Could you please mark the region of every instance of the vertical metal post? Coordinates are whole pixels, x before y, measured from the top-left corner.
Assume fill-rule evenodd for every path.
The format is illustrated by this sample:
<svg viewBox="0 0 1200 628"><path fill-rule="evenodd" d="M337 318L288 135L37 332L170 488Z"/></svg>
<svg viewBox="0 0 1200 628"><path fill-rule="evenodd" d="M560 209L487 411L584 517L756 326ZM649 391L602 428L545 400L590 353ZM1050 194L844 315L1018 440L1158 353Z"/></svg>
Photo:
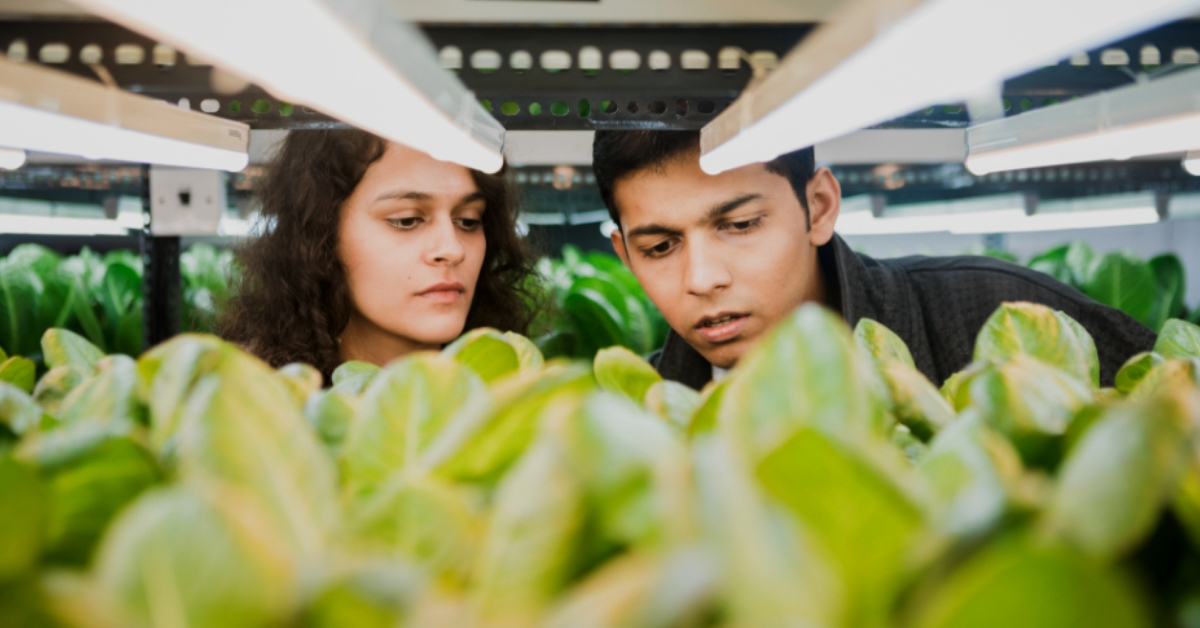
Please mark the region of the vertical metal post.
<svg viewBox="0 0 1200 628"><path fill-rule="evenodd" d="M152 223L150 177L150 166L142 167L142 192L143 226L140 236L140 245L143 264L143 349L147 350L179 333L181 322L181 280L179 263L180 249L180 238L176 236L152 236Z"/></svg>

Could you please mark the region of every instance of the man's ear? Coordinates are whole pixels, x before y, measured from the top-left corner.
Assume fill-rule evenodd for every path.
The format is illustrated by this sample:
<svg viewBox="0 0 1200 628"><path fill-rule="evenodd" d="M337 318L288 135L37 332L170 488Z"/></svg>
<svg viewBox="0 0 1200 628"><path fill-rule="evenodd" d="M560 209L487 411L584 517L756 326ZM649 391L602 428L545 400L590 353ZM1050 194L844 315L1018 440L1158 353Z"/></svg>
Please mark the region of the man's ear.
<svg viewBox="0 0 1200 628"><path fill-rule="evenodd" d="M828 168L819 168L814 173L807 186L807 194L808 206L811 227L809 233L810 242L815 246L822 246L831 239L834 232L834 227L840 212L841 197L840 184Z"/></svg>
<svg viewBox="0 0 1200 628"><path fill-rule="evenodd" d="M629 260L622 231L620 228L612 231L610 237L614 251L628 269L629 266Z"/></svg>

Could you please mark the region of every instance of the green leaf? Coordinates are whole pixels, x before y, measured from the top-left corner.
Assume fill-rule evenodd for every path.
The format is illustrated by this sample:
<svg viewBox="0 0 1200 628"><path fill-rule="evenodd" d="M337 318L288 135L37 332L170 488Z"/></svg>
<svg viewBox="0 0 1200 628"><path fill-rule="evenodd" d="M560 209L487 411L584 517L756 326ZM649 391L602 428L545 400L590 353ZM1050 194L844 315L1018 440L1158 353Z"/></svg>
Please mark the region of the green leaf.
<svg viewBox="0 0 1200 628"><path fill-rule="evenodd" d="M838 617L845 605L836 567L820 549L812 535L805 532L776 501L768 499L755 480L749 461L731 440L717 434L698 437L692 448L695 475L700 504L699 516L705 538L716 550L725 585L722 597L728 613L729 624L742 626L839 625Z"/></svg>
<svg viewBox="0 0 1200 628"><path fill-rule="evenodd" d="M1162 364L1152 368L1137 384L1128 394L1130 400L1143 400L1159 394L1165 390L1200 388L1200 358L1178 358L1169 360Z"/></svg>
<svg viewBox="0 0 1200 628"><path fill-rule="evenodd" d="M42 336L41 343L44 358L48 368L71 365L86 372L91 372L99 360L104 357L103 351L75 333L64 329L50 329Z"/></svg>
<svg viewBox="0 0 1200 628"><path fill-rule="evenodd" d="M10 431L19 436L47 425L52 424L53 420L45 415L43 409L23 390L7 382L0 382L0 423L7 427Z"/></svg>
<svg viewBox="0 0 1200 628"><path fill-rule="evenodd" d="M1084 293L1101 303L1121 310L1144 324L1150 325L1150 317L1157 289L1157 282L1149 266L1132 254L1114 252L1106 255L1095 264L1084 285Z"/></svg>
<svg viewBox="0 0 1200 628"><path fill-rule="evenodd" d="M182 419L185 402L199 379L219 365L223 356L234 349L214 337L182 334L148 351L137 360L138 396L147 409L152 447L164 460L173 458L177 435Z"/></svg>
<svg viewBox="0 0 1200 628"><path fill-rule="evenodd" d="M1095 254L1085 240L1074 240L1068 247L1064 258L1071 270L1074 280L1071 285L1077 288L1083 287L1097 262Z"/></svg>
<svg viewBox="0 0 1200 628"><path fill-rule="evenodd" d="M111 422L124 420L145 423L145 413L137 394L137 366L131 357L118 354L103 358L96 365L96 374L75 386L62 401L56 414L57 418L64 423L72 423L83 421Z"/></svg>
<svg viewBox="0 0 1200 628"><path fill-rule="evenodd" d="M34 243L22 243L14 247L5 258L8 263L29 268L44 280L55 273L62 258L58 253L42 245Z"/></svg>
<svg viewBox="0 0 1200 628"><path fill-rule="evenodd" d="M915 364L908 348L901 338L881 323L868 318L862 318L856 325L853 336L856 344L879 363L897 360L911 368L915 368Z"/></svg>
<svg viewBox="0 0 1200 628"><path fill-rule="evenodd" d="M1166 359L1185 358L1200 358L1200 326L1181 320L1173 319L1167 321L1162 328L1154 347L1154 351Z"/></svg>
<svg viewBox="0 0 1200 628"><path fill-rule="evenodd" d="M5 260L0 260L0 346L10 355L30 355L36 352L37 326L39 317L38 304L43 289L41 281L31 268L15 264Z"/></svg>
<svg viewBox="0 0 1200 628"><path fill-rule="evenodd" d="M278 542L251 508L239 507L221 498L234 496L227 492L206 493L182 483L145 494L119 517L97 553L95 576L102 593L126 620L125 625L187 626L191 628L252 628L268 625L283 625L297 593L297 571Z"/></svg>
<svg viewBox="0 0 1200 628"><path fill-rule="evenodd" d="M471 369L486 382L492 382L521 368L521 360L516 349L501 332L490 328L480 328L468 332L443 349L443 354L454 359Z"/></svg>
<svg viewBox="0 0 1200 628"><path fill-rule="evenodd" d="M688 425L688 435L693 438L700 434L711 432L716 428L718 415L723 399L724 393L732 380L728 377L722 380L710 382L701 392L698 406L691 418Z"/></svg>
<svg viewBox="0 0 1200 628"><path fill-rule="evenodd" d="M625 339L625 323L621 312L603 293L594 289L573 286L563 301L563 308L576 330L576 337L581 343L581 357L591 358L600 348L622 344Z"/></svg>
<svg viewBox="0 0 1200 628"><path fill-rule="evenodd" d="M350 360L340 365L332 372L332 384L341 390L356 395L360 394L370 382L381 370L379 366L366 362Z"/></svg>
<svg viewBox="0 0 1200 628"><path fill-rule="evenodd" d="M934 511L939 529L956 536L980 536L1000 522L1013 500L1022 471L1020 456L1007 440L989 428L976 413L967 413L938 434L930 444L929 450L918 466L918 470L928 481L933 490L936 504Z"/></svg>
<svg viewBox="0 0 1200 628"><path fill-rule="evenodd" d="M687 386L677 382L665 380L654 384L648 389L644 398L645 406L682 433L686 433L693 417L700 406L701 400L700 393Z"/></svg>
<svg viewBox="0 0 1200 628"><path fill-rule="evenodd" d="M355 540L370 555L407 559L425 567L440 577L465 583L477 557L485 528L478 495L462 486L428 477L410 476L398 471L376 494L352 507L349 514L351 530Z"/></svg>
<svg viewBox="0 0 1200 628"><path fill-rule="evenodd" d="M101 536L115 516L145 490L159 481L160 473L151 455L140 445L128 438L111 438L100 442L94 447L70 462L44 471L43 475L49 499L49 518L47 524L47 559L55 563L85 566Z"/></svg>
<svg viewBox="0 0 1200 628"><path fill-rule="evenodd" d="M541 439L529 448L512 470L503 479L496 492L495 503L479 557L473 594L476 611L482 623L494 622L498 625L528 625L537 618L566 585L574 567L574 549L579 545L584 523L584 490L572 470L567 453L550 439Z"/></svg>
<svg viewBox="0 0 1200 628"><path fill-rule="evenodd" d="M46 499L45 492L36 475L31 469L8 456L0 456L0 493L3 497L4 507L0 509L0 536L4 541L0 545L0 583L7 583L35 568L45 535L46 515Z"/></svg>
<svg viewBox="0 0 1200 628"><path fill-rule="evenodd" d="M618 346L600 350L596 355L593 366L597 382L602 389L621 394L638 403L642 402L649 388L663 379L649 363L628 349Z"/></svg>
<svg viewBox="0 0 1200 628"><path fill-rule="evenodd" d="M420 353L410 355L384 368L374 379L363 395L360 413L353 421L341 452L341 461L348 492L353 497L363 497L375 491L394 471L417 463L422 452L457 412L486 404L490 398L482 381L474 372L455 361L437 354Z"/></svg>
<svg viewBox="0 0 1200 628"><path fill-rule="evenodd" d="M1165 358L1156 351L1138 353L1127 360L1118 372L1115 378L1115 387L1119 392L1127 394L1133 390L1151 370L1165 362Z"/></svg>
<svg viewBox="0 0 1200 628"><path fill-rule="evenodd" d="M333 389L314 392L306 401L303 411L305 418L321 440L336 451L343 443L351 425L360 408L360 400L356 395Z"/></svg>
<svg viewBox="0 0 1200 628"><path fill-rule="evenodd" d="M1093 340L1083 327L1066 315L1039 304L1023 302L1003 303L987 320L977 336L974 351L974 361L1005 361L1018 354L1027 355L1066 372L1085 382L1091 382L1094 387L1099 387L1099 359Z"/></svg>
<svg viewBox="0 0 1200 628"><path fill-rule="evenodd" d="M19 356L13 356L3 360L0 364L0 382L7 382L26 392L32 392L35 384L36 366L33 361Z"/></svg>
<svg viewBox="0 0 1200 628"><path fill-rule="evenodd" d="M1008 438L1016 447L1026 463L1049 469L1055 468L1063 450L1063 438L1073 418L1094 400L1093 392L1081 381L1040 361L1018 354L1007 362L989 365L968 375L961 381L954 400L956 410L975 409L988 425Z"/></svg>
<svg viewBox="0 0 1200 628"><path fill-rule="evenodd" d="M62 403L72 390L93 374L93 368L85 370L77 366L65 365L52 368L39 380L33 391L33 399L44 408L48 414L57 416Z"/></svg>
<svg viewBox="0 0 1200 628"><path fill-rule="evenodd" d="M879 467L815 429L802 429L760 463L757 474L767 492L789 508L838 565L848 594L846 623L852 625L876 625L887 618L889 609L902 584L908 557L924 526L923 514L892 478Z"/></svg>
<svg viewBox="0 0 1200 628"><path fill-rule="evenodd" d="M320 390L324 381L320 371L310 365L296 362L285 365L276 370L295 399L297 407L303 407L309 396Z"/></svg>
<svg viewBox="0 0 1200 628"><path fill-rule="evenodd" d="M189 394L179 421L176 448L179 475L202 485L236 487L243 503L256 505L264 526L299 558L311 560L323 550L339 519L336 465L292 401L286 386L268 365L235 349L219 353L219 363L200 378Z"/></svg>
<svg viewBox="0 0 1200 628"><path fill-rule="evenodd" d="M422 589L420 574L404 565L393 562L373 562L356 566L349 573L340 574L322 589L308 606L299 625L309 628L339 628L350 626L357 628L393 628L402 625Z"/></svg>
<svg viewBox="0 0 1200 628"><path fill-rule="evenodd" d="M558 417L573 413L596 384L590 370L574 364L570 366L559 364L550 366L540 373L525 373L505 381L492 390L492 400L489 406L477 406L455 415L422 456L424 463L437 470L437 474L463 481L493 482L508 470L534 440L539 426Z"/></svg>
<svg viewBox="0 0 1200 628"><path fill-rule="evenodd" d="M143 311L142 302L140 297L117 322L115 335L113 339L112 347L114 352L124 354L135 358L141 355L143 347Z"/></svg>
<svg viewBox="0 0 1200 628"><path fill-rule="evenodd" d="M1183 263L1175 254L1167 253L1150 259L1148 265L1156 280L1157 291L1152 310L1149 316L1150 323L1149 327L1157 332L1168 319L1182 316L1185 310L1185 295L1186 281Z"/></svg>
<svg viewBox="0 0 1200 628"><path fill-rule="evenodd" d="M1112 407L1085 433L1063 465L1055 495L1046 510L1048 525L1070 539L1087 554L1106 561L1125 555L1150 533L1160 514L1189 451L1187 439L1193 417L1200 416L1200 401L1191 390L1174 388L1139 403Z"/></svg>
<svg viewBox="0 0 1200 628"><path fill-rule="evenodd" d="M899 360L888 360L880 365L880 372L887 385L892 401L892 409L900 423L907 427L916 438L926 442L954 420L955 412L945 398L919 371Z"/></svg>
<svg viewBox="0 0 1200 628"><path fill-rule="evenodd" d="M718 414L718 424L727 424L751 444L751 451L768 453L790 438L799 427L815 427L853 441L868 441L873 433L881 440L891 431L887 389L870 360L854 345L849 329L839 316L820 306L806 303L782 321L742 358L725 391Z"/></svg>
<svg viewBox="0 0 1200 628"><path fill-rule="evenodd" d="M986 549L971 558L944 581L931 595L914 605L915 617L911 625L917 628L1053 628L1068 626L1087 626L1097 628L1140 628L1152 625L1133 586L1119 575L1064 547L1038 547L1027 541L1007 541Z"/></svg>
<svg viewBox="0 0 1200 628"><path fill-rule="evenodd" d="M120 322L129 312L134 307L141 304L142 281L140 275L132 268L122 262L112 262L108 267L103 278L100 299L103 309L108 330L108 338L116 339Z"/></svg>

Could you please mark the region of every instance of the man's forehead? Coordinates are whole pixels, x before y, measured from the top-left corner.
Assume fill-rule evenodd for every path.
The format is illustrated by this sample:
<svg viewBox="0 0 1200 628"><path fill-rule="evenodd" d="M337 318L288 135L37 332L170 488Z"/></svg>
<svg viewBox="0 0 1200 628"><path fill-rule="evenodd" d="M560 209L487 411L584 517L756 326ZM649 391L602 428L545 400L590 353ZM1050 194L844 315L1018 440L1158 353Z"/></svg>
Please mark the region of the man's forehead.
<svg viewBox="0 0 1200 628"><path fill-rule="evenodd" d="M623 227L631 228L643 223L652 222L658 225L683 227L703 220L714 206L747 196L772 197L780 186L790 190L787 180L768 171L764 164L753 164L714 175L704 173L699 167L698 162L684 163L677 160L653 169L643 169L620 180L613 185L613 198L620 212Z"/></svg>

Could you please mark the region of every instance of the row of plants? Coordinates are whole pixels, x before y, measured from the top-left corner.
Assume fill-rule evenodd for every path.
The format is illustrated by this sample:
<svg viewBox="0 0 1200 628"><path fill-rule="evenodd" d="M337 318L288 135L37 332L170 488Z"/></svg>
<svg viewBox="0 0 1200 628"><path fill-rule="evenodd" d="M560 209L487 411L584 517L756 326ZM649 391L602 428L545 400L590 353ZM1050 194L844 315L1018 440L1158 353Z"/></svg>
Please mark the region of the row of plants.
<svg viewBox="0 0 1200 628"><path fill-rule="evenodd" d="M1190 312L1185 301L1186 275L1184 266L1178 256L1169 252L1145 260L1130 252L1115 252L1099 255L1084 241L1079 240L1050 249L1033 257L1026 263L1029 268L1043 272L1079 290L1096 301L1122 310L1157 333L1170 318L1187 319L1194 323L1200 323L1200 306ZM1013 256L1002 253L997 256L1017 262Z"/></svg>
<svg viewBox="0 0 1200 628"><path fill-rule="evenodd" d="M105 353L74 332L53 328L40 339L48 372L39 379L0 376L0 624L80 627L455 626L738 626L987 627L1195 625L1200 593L1200 328L1177 319L1166 322L1153 351L1130 358L1111 388L1100 388L1096 345L1078 322L1042 306L1016 302L998 308L976 338L974 361L938 388L919 374L903 341L880 324L865 319L852 331L838 315L815 305L805 305L778 325L723 379L700 393L660 378L649 364L625 347L603 348L592 361L547 360L530 339L476 329L438 353L413 354L384 367L346 362L323 390L319 373L303 363L276 369L212 336L185 334L134 358Z"/></svg>
<svg viewBox="0 0 1200 628"><path fill-rule="evenodd" d="M41 360L38 339L50 328L69 328L105 351L137 357L142 351L142 260L133 251L117 250L100 256L85 247L79 254L65 257L37 244L22 244L0 261L0 349ZM576 246L566 246L560 259L542 258L537 266L543 280L537 291L547 297L550 307L539 308L540 317L536 324L538 345L547 356L590 359L603 347L620 345L646 356L664 343L668 326L631 273L615 256L596 253L583 254ZM183 310L182 330L196 332L212 332L216 307L227 298L234 266L232 251L196 243L181 255Z"/></svg>
<svg viewBox="0 0 1200 628"><path fill-rule="evenodd" d="M138 357L143 351L142 259L135 252L117 249L100 256L85 246L77 255L63 256L44 246L28 243L19 245L0 261L0 349L42 361L39 339L50 328L69 329L81 335L103 351ZM182 328L187 331L212 332L216 307L227 295L232 271L232 252L197 243L180 255L180 267L182 282Z"/></svg>

